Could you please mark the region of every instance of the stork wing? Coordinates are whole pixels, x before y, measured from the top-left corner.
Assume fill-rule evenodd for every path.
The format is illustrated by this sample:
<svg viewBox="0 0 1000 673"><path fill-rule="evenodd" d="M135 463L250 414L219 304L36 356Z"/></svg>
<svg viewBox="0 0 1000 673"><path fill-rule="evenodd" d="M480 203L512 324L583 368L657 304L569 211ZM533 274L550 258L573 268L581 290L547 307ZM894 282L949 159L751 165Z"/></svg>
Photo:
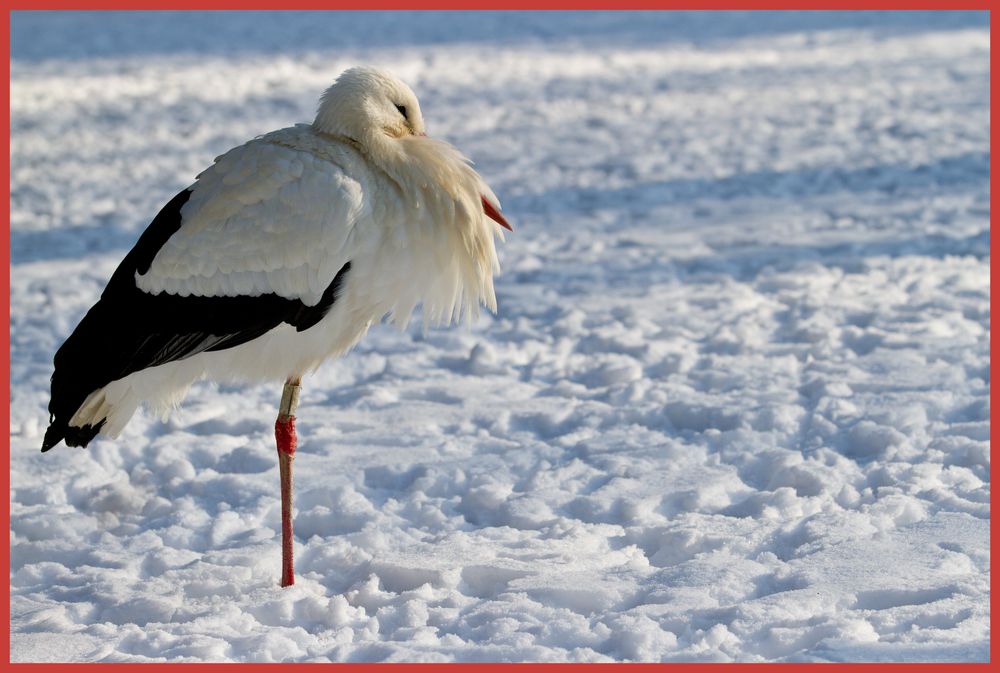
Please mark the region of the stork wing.
<svg viewBox="0 0 1000 673"><path fill-rule="evenodd" d="M364 203L361 187L334 164L306 152L257 140L226 153L191 186L166 204L119 266L100 299L56 353L50 406L53 422L43 444L43 451L65 438L70 445L85 445L101 426L69 427L69 420L90 393L131 373L205 352L230 348L259 337L284 322L302 331L318 323L335 303L350 266L352 231Z"/></svg>
<svg viewBox="0 0 1000 673"><path fill-rule="evenodd" d="M136 268L135 284L147 293L165 292L182 296L257 296L271 294L315 306L340 268L349 260L349 237L364 205L361 186L336 165L309 152L257 139L226 153L198 177L187 202L180 209L179 228L166 239L146 266Z"/></svg>

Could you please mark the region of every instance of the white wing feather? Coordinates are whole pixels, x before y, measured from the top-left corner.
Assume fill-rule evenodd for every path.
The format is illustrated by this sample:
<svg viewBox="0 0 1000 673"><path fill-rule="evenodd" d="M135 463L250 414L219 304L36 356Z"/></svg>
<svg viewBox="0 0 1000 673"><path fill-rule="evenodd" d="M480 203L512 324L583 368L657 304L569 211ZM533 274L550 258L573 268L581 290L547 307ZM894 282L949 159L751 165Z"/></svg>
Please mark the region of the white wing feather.
<svg viewBox="0 0 1000 673"><path fill-rule="evenodd" d="M258 295L272 293L314 306L342 266L350 260L350 237L366 203L360 184L332 161L309 150L309 144L293 142L305 131L297 126L250 142L218 157L215 164L199 175L188 202L181 208L182 226L160 249L146 274L136 274L136 285L145 292L206 296Z"/></svg>

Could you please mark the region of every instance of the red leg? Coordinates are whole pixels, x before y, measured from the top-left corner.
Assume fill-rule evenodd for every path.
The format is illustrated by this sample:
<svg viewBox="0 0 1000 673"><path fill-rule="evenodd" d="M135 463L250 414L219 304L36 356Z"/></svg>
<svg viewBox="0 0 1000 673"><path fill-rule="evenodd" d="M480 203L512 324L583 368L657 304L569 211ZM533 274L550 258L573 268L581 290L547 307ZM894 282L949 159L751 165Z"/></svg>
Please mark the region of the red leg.
<svg viewBox="0 0 1000 673"><path fill-rule="evenodd" d="M294 415L298 394L298 380L286 382L278 418L275 423L275 434L278 453L281 495L282 557L281 587L286 587L294 584L292 501L292 489L293 485L292 470L297 440Z"/></svg>

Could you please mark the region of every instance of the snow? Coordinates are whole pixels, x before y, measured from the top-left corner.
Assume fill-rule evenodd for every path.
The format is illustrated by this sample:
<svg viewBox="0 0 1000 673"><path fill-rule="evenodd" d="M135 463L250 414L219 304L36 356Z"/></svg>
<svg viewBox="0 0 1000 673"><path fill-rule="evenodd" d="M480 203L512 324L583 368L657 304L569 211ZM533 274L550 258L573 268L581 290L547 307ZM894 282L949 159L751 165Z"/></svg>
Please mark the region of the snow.
<svg viewBox="0 0 1000 673"><path fill-rule="evenodd" d="M989 660L989 33L986 13L485 14L13 13L11 77L11 657L13 661L611 661ZM97 297L115 266L157 210L215 156L255 135L312 117L318 95L343 68L362 62L390 67L420 95L430 133L461 147L495 189L515 230L503 247L498 312L465 329L376 328L353 352L304 381L296 478L297 585L281 590L277 464L271 431L281 387L199 384L169 420L138 415L119 440L39 454L53 353Z"/></svg>

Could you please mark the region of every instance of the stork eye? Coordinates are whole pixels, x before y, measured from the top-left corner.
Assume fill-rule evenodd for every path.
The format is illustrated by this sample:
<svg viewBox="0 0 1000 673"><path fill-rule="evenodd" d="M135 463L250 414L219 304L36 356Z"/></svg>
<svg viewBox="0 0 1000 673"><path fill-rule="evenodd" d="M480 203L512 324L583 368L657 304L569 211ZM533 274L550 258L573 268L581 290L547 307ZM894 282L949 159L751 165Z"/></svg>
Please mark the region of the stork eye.
<svg viewBox="0 0 1000 673"><path fill-rule="evenodd" d="M404 118L408 120L407 111L406 107L402 105L395 105L396 108Z"/></svg>

